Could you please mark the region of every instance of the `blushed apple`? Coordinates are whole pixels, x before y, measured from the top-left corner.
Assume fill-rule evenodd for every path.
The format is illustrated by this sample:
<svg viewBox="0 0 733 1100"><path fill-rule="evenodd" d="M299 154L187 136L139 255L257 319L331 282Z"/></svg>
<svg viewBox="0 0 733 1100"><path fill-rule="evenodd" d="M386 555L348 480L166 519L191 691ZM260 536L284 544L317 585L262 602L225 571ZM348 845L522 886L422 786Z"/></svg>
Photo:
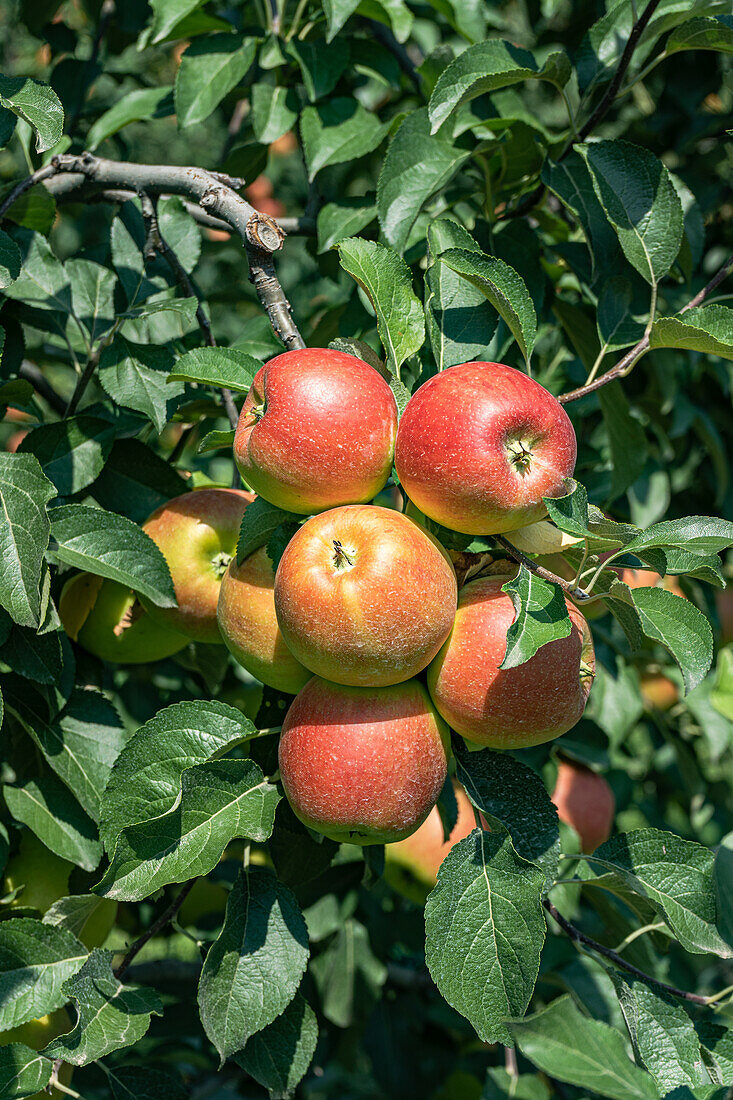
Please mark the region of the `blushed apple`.
<svg viewBox="0 0 733 1100"><path fill-rule="evenodd" d="M133 591L118 582L81 572L70 578L63 587L59 602L59 615L67 635L89 652L106 661L121 664L137 664L157 661L178 652L188 644L188 638L153 619L144 609Z"/></svg>
<svg viewBox="0 0 733 1100"><path fill-rule="evenodd" d="M288 648L277 622L274 598L274 569L265 547L261 547L238 565L233 558L222 580L218 603L217 615L220 632L224 642L237 661L260 682L285 692L296 694L308 681L313 674L301 664Z"/></svg>
<svg viewBox="0 0 733 1100"><path fill-rule="evenodd" d="M615 813L615 800L613 792L606 779L581 763L564 758L559 761L557 778L551 799L557 807L559 819L572 826L580 838L583 852L591 853L609 838L612 830Z"/></svg>
<svg viewBox="0 0 733 1100"><path fill-rule="evenodd" d="M390 685L409 679L428 664L448 636L456 610L458 582L448 554L432 536L401 513L373 506L346 506L312 517L296 532L283 553L275 578L275 607L280 628L288 648L302 664L319 675L339 683L365 686Z"/></svg>
<svg viewBox="0 0 733 1100"><path fill-rule="evenodd" d="M565 480L573 474L577 448L575 434L568 415L556 399L537 382L515 369L499 363L475 362L453 366L429 379L413 394L400 421L394 461L402 487L412 501L429 518L453 530L474 534L505 533L531 524L547 516L542 496L562 496L566 490Z"/></svg>
<svg viewBox="0 0 733 1100"><path fill-rule="evenodd" d="M173 608L161 608L140 597L151 617L166 626L199 642L222 643L216 616L221 581L235 553L239 532L246 507L254 498L252 494L241 490L218 488L205 488L186 493L169 501L157 509L142 527L161 550L169 566L178 605Z"/></svg>
<svg viewBox="0 0 733 1100"><path fill-rule="evenodd" d="M433 701L447 723L469 741L499 749L518 748L540 744L565 733L576 724L583 713L596 669L590 630L581 612L566 599L572 626L569 636L545 644L528 661L514 668L500 669L505 654L507 634L516 614L511 597L501 589L509 578L491 576L470 581L461 591L454 627L444 646L428 668L427 681Z"/></svg>
<svg viewBox="0 0 733 1100"><path fill-rule="evenodd" d="M364 845L400 840L418 829L437 801L447 774L448 730L436 712L423 685L415 680L389 687L364 688L339 685L314 676L292 703L285 717L279 744L280 777L291 808L303 823L333 839Z"/></svg>
<svg viewBox="0 0 733 1100"><path fill-rule="evenodd" d="M299 514L311 514L343 504L368 502L384 487L391 472L397 424L397 405L387 382L375 369L354 356L331 349L310 348L286 352L269 361L258 371L242 408L234 442L234 457L245 483L274 505Z"/></svg>

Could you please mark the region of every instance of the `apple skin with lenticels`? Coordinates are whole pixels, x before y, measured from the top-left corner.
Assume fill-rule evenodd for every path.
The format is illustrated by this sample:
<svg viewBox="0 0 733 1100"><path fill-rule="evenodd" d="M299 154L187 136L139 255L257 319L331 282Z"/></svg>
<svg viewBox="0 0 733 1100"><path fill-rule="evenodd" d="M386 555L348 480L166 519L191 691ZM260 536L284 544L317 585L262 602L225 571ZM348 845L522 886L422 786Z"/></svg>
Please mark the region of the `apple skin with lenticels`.
<svg viewBox="0 0 733 1100"><path fill-rule="evenodd" d="M397 425L397 406L389 385L372 366L353 356L331 349L308 348L284 353L267 362L257 373L243 405L234 440L234 458L244 481L271 504L299 514L312 514L344 504L365 503L374 498L385 485L391 473Z"/></svg>
<svg viewBox="0 0 733 1100"><path fill-rule="evenodd" d="M544 387L518 370L497 362L474 362L452 366L421 385L406 406L397 435L395 463L401 486L419 510L431 519L455 531L473 534L505 533L536 522L547 515L542 496L563 496L567 490L566 481L573 474L577 450L575 433L566 411Z"/></svg>
<svg viewBox="0 0 733 1100"><path fill-rule="evenodd" d="M235 552L242 521L247 505L253 501L254 495L240 489L208 488L193 491L172 499L157 509L143 525L143 530L151 537L163 554L170 570L178 606L173 608L159 608L141 596L140 600L153 619L196 641L221 645L222 640L217 621L217 606L222 578Z"/></svg>
<svg viewBox="0 0 733 1100"><path fill-rule="evenodd" d="M608 839L612 830L615 813L615 800L613 792L606 779L580 763L562 758L558 765L557 781L551 798L557 808L559 819L572 826L579 835L583 852L591 853Z"/></svg>
<svg viewBox="0 0 733 1100"><path fill-rule="evenodd" d="M265 547L261 547L238 565L233 558L222 580L218 602L217 615L220 631L225 644L236 660L260 682L282 691L297 694L313 674L301 664L288 648L277 622L274 599L274 569Z"/></svg>
<svg viewBox="0 0 733 1100"><path fill-rule="evenodd" d="M275 607L280 628L289 649L301 663L317 674L338 683L366 686L390 685L404 681L421 671L436 654L451 630L457 602L457 583L454 568L446 552L430 534L398 511L372 506L346 506L312 517L294 535L282 555L275 579Z"/></svg>
<svg viewBox="0 0 733 1100"><path fill-rule="evenodd" d="M514 668L500 669L506 650L507 633L514 620L515 610L511 597L501 590L509 578L490 576L471 581L462 588L452 633L426 673L431 696L444 720L468 741L498 749L520 748L544 743L570 730L583 715L595 671L592 637L584 616L566 599L572 626L569 636L544 644L528 661Z"/></svg>
<svg viewBox="0 0 733 1100"><path fill-rule="evenodd" d="M436 802L447 776L448 731L432 704L424 686L415 680L385 688L367 688L338 685L315 676L294 700L284 720L279 746L279 765L282 784L293 811L304 824L337 841L366 845L398 841L418 829Z"/></svg>

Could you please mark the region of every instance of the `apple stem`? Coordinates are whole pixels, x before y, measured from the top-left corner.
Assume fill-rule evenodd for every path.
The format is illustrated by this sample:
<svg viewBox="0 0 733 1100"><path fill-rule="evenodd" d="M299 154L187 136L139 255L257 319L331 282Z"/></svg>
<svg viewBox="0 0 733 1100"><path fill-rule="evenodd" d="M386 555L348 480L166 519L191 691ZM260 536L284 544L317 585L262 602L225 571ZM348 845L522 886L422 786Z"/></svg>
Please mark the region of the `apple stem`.
<svg viewBox="0 0 733 1100"><path fill-rule="evenodd" d="M503 547L511 558L520 564L524 565L527 569L543 579L556 584L565 592L578 603L584 603L590 598L588 593L573 582L565 580L536 563L501 535L493 535L494 540Z"/></svg>
<svg viewBox="0 0 733 1100"><path fill-rule="evenodd" d="M347 565L352 568L354 564L353 557L344 549L340 541L333 539L334 555L334 566L338 569L343 569Z"/></svg>

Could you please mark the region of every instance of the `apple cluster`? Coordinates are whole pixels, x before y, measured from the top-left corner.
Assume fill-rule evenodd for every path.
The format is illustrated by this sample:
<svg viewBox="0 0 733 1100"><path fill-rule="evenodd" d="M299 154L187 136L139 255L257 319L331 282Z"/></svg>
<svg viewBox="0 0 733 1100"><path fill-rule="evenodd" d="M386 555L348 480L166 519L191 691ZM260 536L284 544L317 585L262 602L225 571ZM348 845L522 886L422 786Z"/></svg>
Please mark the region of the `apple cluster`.
<svg viewBox="0 0 733 1100"><path fill-rule="evenodd" d="M155 511L143 526L168 561L179 606L162 610L110 581L79 574L65 587L61 610L67 629L81 644L109 660L153 660L182 648L189 639L226 645L236 660L260 682L295 696L284 719L279 745L280 778L293 811L306 825L336 840L365 844L403 841L431 814L449 772L449 728L473 745L507 749L541 744L569 730L583 714L595 670L591 635L583 615L568 601L571 630L516 668L500 668L516 609L503 587L516 571L510 562L459 587L451 555L429 530L427 520L464 534L499 535L534 523L546 516L543 495L561 495L576 463L576 438L568 416L553 396L530 377L501 363L473 362L451 367L426 381L408 402L400 422L392 389L378 371L358 358L335 350L313 348L280 354L259 370L243 405L234 441L234 459L249 490L202 488L173 499ZM306 518L286 545L276 571L264 545L238 564L234 555L241 522L255 496ZM372 503L391 478L394 466L405 511Z"/></svg>

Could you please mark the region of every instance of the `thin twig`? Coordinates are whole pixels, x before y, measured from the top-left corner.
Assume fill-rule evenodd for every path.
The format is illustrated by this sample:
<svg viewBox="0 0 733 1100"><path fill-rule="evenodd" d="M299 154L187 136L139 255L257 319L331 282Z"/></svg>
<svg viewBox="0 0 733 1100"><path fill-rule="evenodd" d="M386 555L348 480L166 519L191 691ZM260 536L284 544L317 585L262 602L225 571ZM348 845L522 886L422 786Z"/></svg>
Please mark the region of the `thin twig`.
<svg viewBox="0 0 733 1100"><path fill-rule="evenodd" d="M98 365L102 346L102 344L90 354L83 370L77 381L64 413L65 418L70 417L75 412L84 393Z"/></svg>
<svg viewBox="0 0 733 1100"><path fill-rule="evenodd" d="M36 365L28 360L23 360L18 372L19 376L29 381L36 391L57 414L64 415L66 408L66 402L51 385Z"/></svg>
<svg viewBox="0 0 733 1100"><path fill-rule="evenodd" d="M197 879L192 877L185 885L173 901L143 934L131 944L118 967L114 971L114 975L120 981L134 959L148 941L166 926L176 915Z"/></svg>
<svg viewBox="0 0 733 1100"><path fill-rule="evenodd" d="M391 30L377 20L366 17L365 21L371 33L395 58L400 68L412 83L416 91L420 92L422 87L420 77L416 66L405 47L397 40Z"/></svg>
<svg viewBox="0 0 733 1100"><path fill-rule="evenodd" d="M619 968L646 982L656 986L673 996L683 999L695 1004L705 1006L711 1003L711 998L703 996L683 990L660 981L629 963L615 951L607 947L588 936L565 919L547 898L543 902L544 907L562 929L575 943L580 944L610 960Z"/></svg>
<svg viewBox="0 0 733 1100"><path fill-rule="evenodd" d="M580 399L606 385L629 374L636 362L650 347L651 326L649 325L644 335L635 346L626 353L613 368L581 387L561 395L557 399L562 405ZM681 315L701 304L709 293L716 289L733 270L733 255L731 255L704 288L697 293L677 314Z"/></svg>
<svg viewBox="0 0 733 1100"><path fill-rule="evenodd" d="M505 1068L510 1077L516 1078L518 1074L517 1057L515 1047L505 1046L504 1048L505 1064Z"/></svg>
<svg viewBox="0 0 733 1100"><path fill-rule="evenodd" d="M589 595L584 589L577 586L574 582L566 580L539 565L511 543L503 536L494 534L493 539L502 546L513 560L523 565L531 572L545 580L549 581L558 585L577 602L581 603L590 599Z"/></svg>
<svg viewBox="0 0 733 1100"><path fill-rule="evenodd" d="M14 187L0 204L0 220L4 217L7 211L13 204L20 197L34 186L42 181L51 177L56 174L57 169L52 162L36 171L26 178L22 180Z"/></svg>

